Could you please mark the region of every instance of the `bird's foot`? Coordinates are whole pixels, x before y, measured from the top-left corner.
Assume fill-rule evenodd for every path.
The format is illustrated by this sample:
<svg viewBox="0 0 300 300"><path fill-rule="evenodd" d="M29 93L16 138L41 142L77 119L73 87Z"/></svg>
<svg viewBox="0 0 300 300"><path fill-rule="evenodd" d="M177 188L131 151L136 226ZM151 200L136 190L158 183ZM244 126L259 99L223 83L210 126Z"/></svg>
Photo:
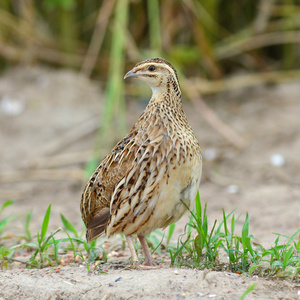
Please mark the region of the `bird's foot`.
<svg viewBox="0 0 300 300"><path fill-rule="evenodd" d="M142 264L141 264L137 261L133 261L131 266L129 267L130 269L143 270L151 270L163 268L164 267L155 265L153 264L155 263L146 261Z"/></svg>
<svg viewBox="0 0 300 300"><path fill-rule="evenodd" d="M143 264L139 266L141 267L140 268L143 270L153 270L163 268L163 266L155 265L149 265L151 266Z"/></svg>

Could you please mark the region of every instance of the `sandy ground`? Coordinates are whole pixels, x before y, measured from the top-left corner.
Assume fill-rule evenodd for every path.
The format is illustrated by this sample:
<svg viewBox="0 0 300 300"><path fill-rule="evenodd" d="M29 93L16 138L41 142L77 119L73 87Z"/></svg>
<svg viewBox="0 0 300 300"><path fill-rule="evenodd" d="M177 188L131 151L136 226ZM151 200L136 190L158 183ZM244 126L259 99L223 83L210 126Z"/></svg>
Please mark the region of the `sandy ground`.
<svg viewBox="0 0 300 300"><path fill-rule="evenodd" d="M239 299L250 285L256 284L255 290L248 295L246 299L297 299L297 290L294 285L289 282L277 282L259 278L246 278L233 273L209 272L187 269L181 269L178 271L170 268L148 271L127 271L111 270L106 274L88 274L84 268L74 267L61 268L59 274L52 270L45 269L32 271L30 270L7 272L1 273L0 284L1 289L0 294L4 299L186 299Z"/></svg>
<svg viewBox="0 0 300 300"><path fill-rule="evenodd" d="M19 67L0 76L0 158L0 198L1 204L8 199L16 198L16 204L8 208L2 216L13 215L33 211L31 230L33 234L39 229L48 204L53 204L49 231L61 226L60 213L64 214L79 231L82 227L79 210L80 197L84 184L82 169L90 156L101 111L103 97L98 83L88 81L71 72L49 70L42 68L25 69ZM234 148L206 123L201 115L189 103L184 103L185 110L202 147L205 160L200 191L202 202L208 202L208 213L211 225L215 219L221 220L222 208L228 213L236 209L235 216L241 215L237 230L238 234L247 211L250 219L250 231L262 245L271 246L276 237L274 233L290 235L300 228L300 134L299 110L300 81L274 86L259 87L226 93L205 99L223 121L247 140L247 147L241 151ZM0 299L160 299L205 298L226 299L239 299L243 292L255 282L255 290L245 299L299 299L300 284L286 280L273 280L228 273L169 268L166 264L161 270L139 271L116 269L108 262L106 274L91 272L74 264L57 269L49 268L39 270L17 269L0 271ZM145 108L145 102L128 102L129 128ZM17 220L6 232L15 232L23 228L21 222ZM182 233L187 216L176 225L175 235ZM274 156L283 162L282 166L274 166L270 161ZM111 244L121 242L117 237L111 240ZM0 240L0 244L9 242ZM126 257L124 265L129 263Z"/></svg>

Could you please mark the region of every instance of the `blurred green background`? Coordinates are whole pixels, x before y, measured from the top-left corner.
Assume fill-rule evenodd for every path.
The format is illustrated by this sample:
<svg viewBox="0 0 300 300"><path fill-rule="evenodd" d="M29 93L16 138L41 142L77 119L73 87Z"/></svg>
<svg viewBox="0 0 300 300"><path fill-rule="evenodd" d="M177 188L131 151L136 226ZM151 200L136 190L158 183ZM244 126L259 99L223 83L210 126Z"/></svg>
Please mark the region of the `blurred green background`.
<svg viewBox="0 0 300 300"><path fill-rule="evenodd" d="M160 56L170 61L178 70L184 97L193 101L193 95L207 95L227 90L267 83L275 83L300 78L300 51L299 47L300 37L300 1L292 0L244 0L236 1L214 0L185 0L181 1L171 0L106 0L102 1L78 0L29 0L19 1L1 0L0 5L0 70L3 71L18 64L28 65L43 64L58 68L70 68L79 72L84 76L103 82L103 88L106 92L105 105L102 114L102 126L100 132L107 132L113 118L117 115L117 123L119 137L126 132L126 123L123 75L136 63L146 58ZM128 95L141 96L145 89L128 82L126 91Z"/></svg>
<svg viewBox="0 0 300 300"><path fill-rule="evenodd" d="M29 64L42 63L58 67L73 68L90 77L106 80L108 76L114 76L117 68L124 68L124 61L129 65L151 56L162 56L171 61L185 76L197 76L212 80L220 79L227 75L240 71L259 72L299 69L300 59L299 43L300 39L300 1L292 0L244 0L236 1L214 0L186 0L182 1L170 0L159 1L155 0L108 0L104 1L76 0L23 0L0 0L0 69L3 70L19 63Z"/></svg>

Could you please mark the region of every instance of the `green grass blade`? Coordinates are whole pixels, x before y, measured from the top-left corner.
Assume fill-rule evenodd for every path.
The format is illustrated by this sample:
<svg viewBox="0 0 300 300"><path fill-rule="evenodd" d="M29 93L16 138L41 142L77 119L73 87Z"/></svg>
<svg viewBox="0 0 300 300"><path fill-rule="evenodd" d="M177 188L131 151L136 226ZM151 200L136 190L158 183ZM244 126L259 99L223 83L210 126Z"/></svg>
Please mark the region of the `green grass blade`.
<svg viewBox="0 0 300 300"><path fill-rule="evenodd" d="M116 131L112 131L112 128L117 127L118 137L126 133L126 105L124 97L124 72L125 50L128 22L129 0L123 0L121 1L117 1L115 7L111 38L111 47L110 51L108 79L105 94L105 101L102 113L101 125L98 131L93 157L86 167L86 171L89 175L92 174L98 163L98 159L99 155L102 155L101 150L103 147L103 140L107 140L111 143ZM115 124L113 124L118 126L112 126L112 122L113 118Z"/></svg>
<svg viewBox="0 0 300 300"><path fill-rule="evenodd" d="M167 248L168 246L174 232L176 224L175 226L175 223L172 223L169 227L167 241Z"/></svg>
<svg viewBox="0 0 300 300"><path fill-rule="evenodd" d="M73 233L76 238L80 237L79 236L77 231L73 225L66 219L62 213L60 213L60 216L63 224L66 229L67 230Z"/></svg>
<svg viewBox="0 0 300 300"><path fill-rule="evenodd" d="M261 264L257 264L259 265L254 265L250 267L249 271L249 275L251 276L255 270L261 267L263 265Z"/></svg>
<svg viewBox="0 0 300 300"><path fill-rule="evenodd" d="M201 201L199 192L198 190L197 195L195 201L196 211L196 215L197 219L201 219L202 213Z"/></svg>
<svg viewBox="0 0 300 300"><path fill-rule="evenodd" d="M294 250L292 246L288 249L289 250L284 253L283 266L284 269L294 261L290 259L292 258L294 254Z"/></svg>
<svg viewBox="0 0 300 300"><path fill-rule="evenodd" d="M206 238L208 235L208 225L207 210L207 203L205 203L204 212L203 210L202 226L203 233Z"/></svg>
<svg viewBox="0 0 300 300"><path fill-rule="evenodd" d="M193 212L192 211L189 219L189 222L186 224L185 229L185 231L187 226L187 230L188 234L192 234L191 233L193 226L190 225L194 223L193 222L195 218L195 216Z"/></svg>
<svg viewBox="0 0 300 300"><path fill-rule="evenodd" d="M245 252L249 251L253 257L254 252L251 245L251 241L249 235L249 217L247 212L246 215L245 221L243 225L242 232L242 244Z"/></svg>
<svg viewBox="0 0 300 300"><path fill-rule="evenodd" d="M38 245L37 244L32 242L29 242L22 245L25 247L38 248Z"/></svg>
<svg viewBox="0 0 300 300"><path fill-rule="evenodd" d="M115 8L115 16L114 27L112 37L112 43L110 59L110 64L108 84L106 94L107 99L105 105L103 117L103 125L105 130L110 124L110 122L113 116L113 111L116 104L121 104L122 100L123 94L124 58L124 52L126 32L127 25L128 19L128 6L129 8L128 0L121 1L117 1Z"/></svg>
<svg viewBox="0 0 300 300"><path fill-rule="evenodd" d="M235 217L233 214L231 222L231 235L233 236L234 235L236 220L235 222Z"/></svg>
<svg viewBox="0 0 300 300"><path fill-rule="evenodd" d="M48 207L47 211L46 211L42 225L42 227L41 234L39 238L39 242L41 243L44 239L45 238L49 223L51 210L51 203Z"/></svg>
<svg viewBox="0 0 300 300"><path fill-rule="evenodd" d="M161 231L157 229L152 232L162 237L165 237L165 234Z"/></svg>
<svg viewBox="0 0 300 300"><path fill-rule="evenodd" d="M75 238L71 238L68 232L64 230L65 234L66 233L68 237L68 239L61 239L60 241L62 242L66 240L70 241L73 252L74 258L75 259L76 254L75 247L73 242L79 240L79 243L83 243L83 244L86 242L81 239Z"/></svg>
<svg viewBox="0 0 300 300"><path fill-rule="evenodd" d="M194 240L194 246L197 256L197 258L200 258L202 255L204 246L203 244L203 240L201 236L202 235L197 235L195 239Z"/></svg>
<svg viewBox="0 0 300 300"><path fill-rule="evenodd" d="M160 18L160 14L159 1L157 0L149 0L147 1L148 11L148 17L149 31L150 43L152 51L155 51L154 56L160 56L162 42L161 44L161 39Z"/></svg>
<svg viewBox="0 0 300 300"><path fill-rule="evenodd" d="M223 220L225 235L227 236L231 234L228 232L227 222L227 219L225 215L225 211L226 210L222 209L223 215Z"/></svg>
<svg viewBox="0 0 300 300"><path fill-rule="evenodd" d="M161 245L164 237L163 235L160 241L154 234L151 234L151 235L147 237L147 241L150 242L150 245L149 245L152 250L152 254L156 252L156 250L159 254L161 251Z"/></svg>
<svg viewBox="0 0 300 300"><path fill-rule="evenodd" d="M2 206L0 210L0 215L1 215L5 208L6 208L11 205L15 203L15 200L9 200L5 202Z"/></svg>
<svg viewBox="0 0 300 300"><path fill-rule="evenodd" d="M288 248L293 241L296 248L296 242L295 244L294 240L295 237L298 233L299 235L300 229L298 230L290 237L288 237L289 239L286 245L286 248L287 246Z"/></svg>
<svg viewBox="0 0 300 300"><path fill-rule="evenodd" d="M4 257L10 254L10 252L5 246L1 246L0 249L0 258L3 257Z"/></svg>
<svg viewBox="0 0 300 300"><path fill-rule="evenodd" d="M26 215L26 220L24 226L25 231L26 239L28 242L31 241L32 238L30 230L30 223L32 215L32 211Z"/></svg>
<svg viewBox="0 0 300 300"><path fill-rule="evenodd" d="M299 260L300 258L300 235L299 233L298 242L296 243L296 247L298 254Z"/></svg>
<svg viewBox="0 0 300 300"><path fill-rule="evenodd" d="M4 219L1 221L0 222L0 236L1 234L8 223L9 223L15 219L19 217L20 216L11 216L13 217L8 217Z"/></svg>
<svg viewBox="0 0 300 300"><path fill-rule="evenodd" d="M246 218L242 228L242 237L246 237L244 238L248 237L249 231L249 220L248 213L246 213Z"/></svg>
<svg viewBox="0 0 300 300"><path fill-rule="evenodd" d="M68 238L62 238L58 240L62 243L66 242L70 242L72 245L72 241L73 242L84 245L84 244L86 241L80 238L70 237L68 233L69 232L63 231L67 234ZM53 242L49 241L50 244Z"/></svg>
<svg viewBox="0 0 300 300"><path fill-rule="evenodd" d="M242 295L240 299L241 300L245 299L245 297L255 289L256 285L257 284L253 284L248 288L247 289Z"/></svg>

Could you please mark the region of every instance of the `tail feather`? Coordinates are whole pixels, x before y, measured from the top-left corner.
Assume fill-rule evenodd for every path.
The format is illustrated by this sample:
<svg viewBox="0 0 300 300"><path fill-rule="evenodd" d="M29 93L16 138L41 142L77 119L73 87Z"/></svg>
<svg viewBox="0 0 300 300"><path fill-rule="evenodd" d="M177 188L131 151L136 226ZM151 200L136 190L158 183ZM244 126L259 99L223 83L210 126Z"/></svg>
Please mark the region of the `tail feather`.
<svg viewBox="0 0 300 300"><path fill-rule="evenodd" d="M110 216L110 210L107 206L101 210L99 214L96 215L90 219L87 225L86 238L88 242L90 242L104 233Z"/></svg>
<svg viewBox="0 0 300 300"><path fill-rule="evenodd" d="M93 239L94 239L100 236L105 232L106 226L107 225L105 225L91 229L87 229L86 234L86 239L89 244Z"/></svg>

